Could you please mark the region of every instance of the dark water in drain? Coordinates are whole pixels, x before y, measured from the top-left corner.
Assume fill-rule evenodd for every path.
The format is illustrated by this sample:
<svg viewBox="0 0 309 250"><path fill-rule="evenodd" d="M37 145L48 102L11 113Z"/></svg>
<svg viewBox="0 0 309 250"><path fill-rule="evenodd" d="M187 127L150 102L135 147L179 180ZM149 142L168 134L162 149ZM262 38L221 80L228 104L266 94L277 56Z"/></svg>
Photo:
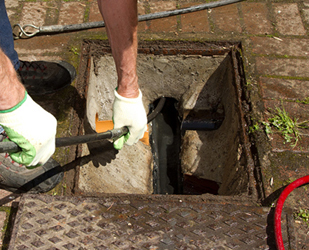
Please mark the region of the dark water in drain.
<svg viewBox="0 0 309 250"><path fill-rule="evenodd" d="M205 193L218 194L219 185L215 182L210 180L195 177L191 175L183 174L181 168L181 161L180 157L181 145L182 142L181 137L185 129L190 129L192 126L198 129L200 127L204 130L216 130L221 124L223 120L195 119L184 124L176 108L177 106L177 101L172 98L167 98L161 111L152 122L152 126L151 143L154 161L153 180L153 184L154 194L176 194L197 195ZM150 109L153 110L159 102L157 101L151 105Z"/></svg>
<svg viewBox="0 0 309 250"><path fill-rule="evenodd" d="M153 174L154 182L154 194L182 194L182 177L179 157L180 153L181 140L180 125L181 125L178 112L175 107L177 101L172 98L166 98L165 105L161 111L152 122L152 134L151 136L152 148L154 159L154 170ZM157 106L157 102L154 102L153 106Z"/></svg>

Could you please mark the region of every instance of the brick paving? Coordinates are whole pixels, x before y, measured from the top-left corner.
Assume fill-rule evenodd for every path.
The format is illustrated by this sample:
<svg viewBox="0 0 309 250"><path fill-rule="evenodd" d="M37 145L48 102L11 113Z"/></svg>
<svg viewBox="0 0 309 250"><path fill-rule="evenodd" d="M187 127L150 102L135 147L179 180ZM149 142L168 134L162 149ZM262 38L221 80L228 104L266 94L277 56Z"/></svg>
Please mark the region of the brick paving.
<svg viewBox="0 0 309 250"><path fill-rule="evenodd" d="M251 0L209 10L139 23L139 39L176 39L211 41L240 41L242 45L244 66L248 85L251 90L253 121L258 122L267 119L267 109L284 106L289 112L301 121L307 120L309 105L298 101L309 97L309 73L308 69L309 61L308 34L309 30L309 1L290 1L286 0L270 1L259 1ZM29 1L10 0L6 3L11 24L33 24L37 26L46 25L69 24L102 20L94 0L64 1L51 0L45 1L27 0ZM268 150L257 145L262 178L266 197L283 185L286 180L307 175L309 163L309 135L307 130L302 130L302 139L295 148L283 143L284 139L278 135L272 135ZM91 30L16 40L15 45L21 59L28 60L49 60L62 59L68 61L78 67L78 53L74 53L74 49L80 49L82 40L86 38L106 39L106 32L104 28L96 28ZM203 3L203 1L187 0L169 0L165 1L151 0L140 0L138 4L140 14L169 10ZM308 208L309 204L308 194L301 189L296 192L288 202L294 209L301 205ZM308 244L308 239L300 237L304 241L302 245ZM273 177L274 185L269 184ZM1 197L9 195L0 193ZM301 202L297 198L302 197Z"/></svg>

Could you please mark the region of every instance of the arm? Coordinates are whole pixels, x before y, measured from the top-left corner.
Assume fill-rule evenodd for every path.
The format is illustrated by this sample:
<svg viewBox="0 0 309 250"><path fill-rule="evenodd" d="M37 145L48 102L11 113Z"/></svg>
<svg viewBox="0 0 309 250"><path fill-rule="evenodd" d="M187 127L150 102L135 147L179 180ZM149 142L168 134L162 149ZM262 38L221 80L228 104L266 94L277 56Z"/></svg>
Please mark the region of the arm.
<svg viewBox="0 0 309 250"><path fill-rule="evenodd" d="M51 114L47 112L32 100L32 98L28 95L23 86L19 81L13 65L6 55L0 50L0 124L4 129L9 139L19 145L22 150L19 152L10 154L13 161L28 166L43 165L51 156L55 150L55 140L57 121Z"/></svg>
<svg viewBox="0 0 309 250"><path fill-rule="evenodd" d="M131 145L137 142L143 135L147 128L147 119L142 100L142 94L139 89L137 71L136 73L137 47L138 43L137 38L137 26L138 22L137 9L137 0L98 0L99 8L105 23L113 57L115 62L118 79L117 90L113 107L113 111L114 127L117 128L124 126L128 126L130 135L127 137L123 137L113 143L116 149L121 149L124 143Z"/></svg>
<svg viewBox="0 0 309 250"><path fill-rule="evenodd" d="M136 72L137 44L137 26L138 22L137 15L137 0L98 0L99 8L106 25L107 32L115 63L118 76L118 87L117 91L122 97L133 98L138 96L138 78Z"/></svg>
<svg viewBox="0 0 309 250"><path fill-rule="evenodd" d="M9 59L0 49L0 104L0 110L5 110L9 109L13 107L23 100L25 93L25 89L18 79L17 75L14 68Z"/></svg>

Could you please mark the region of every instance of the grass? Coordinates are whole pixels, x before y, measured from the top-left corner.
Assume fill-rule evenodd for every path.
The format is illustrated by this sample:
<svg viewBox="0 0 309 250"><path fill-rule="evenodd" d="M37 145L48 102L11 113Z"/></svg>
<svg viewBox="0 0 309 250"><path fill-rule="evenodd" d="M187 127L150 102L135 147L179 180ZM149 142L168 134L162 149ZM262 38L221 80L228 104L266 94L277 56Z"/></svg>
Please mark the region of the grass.
<svg viewBox="0 0 309 250"><path fill-rule="evenodd" d="M304 98L306 99L299 100L299 99L295 101L298 103L305 104L309 104L309 97Z"/></svg>
<svg viewBox="0 0 309 250"><path fill-rule="evenodd" d="M274 128L284 137L285 141L285 143L291 143L291 147L295 147L301 138L301 133L300 135L299 129L307 129L309 128L308 123L309 121L298 122L298 119L292 119L288 113L284 108L282 104L282 108L275 107L277 108L275 110L271 110L273 115L269 118L267 122L263 122L263 123L265 127L265 131L268 135L269 134L273 133L273 128Z"/></svg>
<svg viewBox="0 0 309 250"><path fill-rule="evenodd" d="M305 222L309 228L309 214L308 210L304 209L301 209L300 207L299 211L298 211L294 213L294 217L295 219L299 219Z"/></svg>
<svg viewBox="0 0 309 250"><path fill-rule="evenodd" d="M70 52L71 52L75 55L80 55L78 51L78 48L72 46L70 50Z"/></svg>
<svg viewBox="0 0 309 250"><path fill-rule="evenodd" d="M260 128L258 124L256 122L255 124L249 127L249 133L253 133L257 131L260 131Z"/></svg>

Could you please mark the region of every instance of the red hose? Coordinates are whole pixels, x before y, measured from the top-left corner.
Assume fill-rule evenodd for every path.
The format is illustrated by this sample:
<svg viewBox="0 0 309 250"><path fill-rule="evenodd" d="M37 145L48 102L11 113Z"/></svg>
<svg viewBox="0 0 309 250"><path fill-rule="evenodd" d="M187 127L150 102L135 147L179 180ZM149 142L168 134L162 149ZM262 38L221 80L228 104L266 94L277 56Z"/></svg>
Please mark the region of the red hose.
<svg viewBox="0 0 309 250"><path fill-rule="evenodd" d="M296 180L288 185L283 191L279 197L277 203L275 210L274 226L276 243L277 247L278 250L284 250L284 246L282 238L281 223L281 215L283 206L286 199L289 194L296 188L307 183L309 183L309 175L303 177Z"/></svg>

